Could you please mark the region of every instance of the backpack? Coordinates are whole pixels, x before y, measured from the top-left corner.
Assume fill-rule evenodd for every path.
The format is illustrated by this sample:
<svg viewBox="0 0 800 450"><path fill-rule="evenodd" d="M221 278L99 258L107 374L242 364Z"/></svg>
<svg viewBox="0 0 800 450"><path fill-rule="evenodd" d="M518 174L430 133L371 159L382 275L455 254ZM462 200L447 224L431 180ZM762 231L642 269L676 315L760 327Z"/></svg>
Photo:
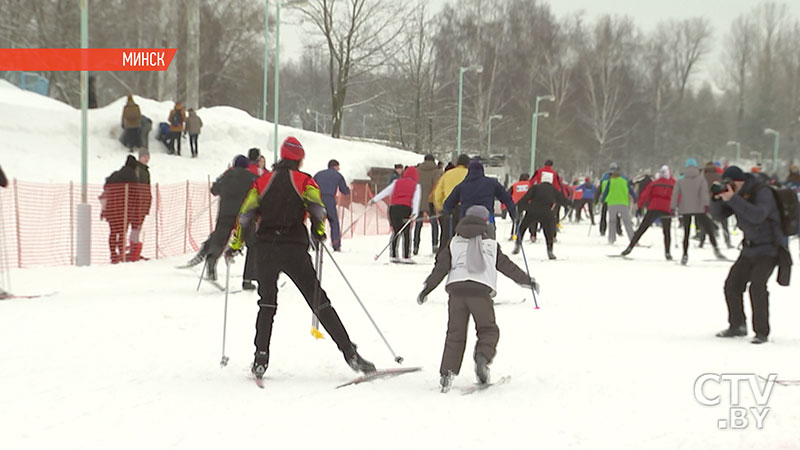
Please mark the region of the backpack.
<svg viewBox="0 0 800 450"><path fill-rule="evenodd" d="M797 235L800 228L800 203L798 200L798 195L792 189L770 185L766 185L773 195L776 202L780 218L780 227L783 234L787 237Z"/></svg>
<svg viewBox="0 0 800 450"><path fill-rule="evenodd" d="M170 118L170 124L173 126L178 126L182 124L183 122L183 118L180 110L176 109L177 110L174 110Z"/></svg>

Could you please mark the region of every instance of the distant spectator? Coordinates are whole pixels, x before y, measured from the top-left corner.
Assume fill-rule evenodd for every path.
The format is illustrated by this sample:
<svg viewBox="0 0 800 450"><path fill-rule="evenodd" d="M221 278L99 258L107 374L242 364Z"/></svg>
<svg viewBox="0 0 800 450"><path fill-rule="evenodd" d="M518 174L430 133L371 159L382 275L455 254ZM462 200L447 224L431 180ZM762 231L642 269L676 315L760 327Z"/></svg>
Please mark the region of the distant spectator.
<svg viewBox="0 0 800 450"><path fill-rule="evenodd" d="M328 169L319 172L315 174L314 179L319 186L322 200L326 210L331 232L331 240L334 251L340 251L341 243L340 225L338 216L336 199L337 191L343 195L350 195L350 190L344 178L339 172L340 166L337 160L333 159L328 162Z"/></svg>
<svg viewBox="0 0 800 450"><path fill-rule="evenodd" d="M394 171L391 176L390 179L390 183L396 180L401 178L404 170L404 165L402 164L395 164L394 167Z"/></svg>
<svg viewBox="0 0 800 450"><path fill-rule="evenodd" d="M139 106L135 103L132 95L128 95L126 104L123 109L122 119L123 135L123 144L128 148L131 153L136 149L141 147L141 123L142 117Z"/></svg>
<svg viewBox="0 0 800 450"><path fill-rule="evenodd" d="M146 216L149 215L152 202L152 195L150 187L150 174L148 165L150 158L149 150L140 147L139 154L139 159L137 163L137 175L139 184L135 186L136 196L136 202L131 209L131 225L129 253L127 255L127 261L138 261L141 257L141 253L143 245L140 239L142 226Z"/></svg>
<svg viewBox="0 0 800 450"><path fill-rule="evenodd" d="M267 171L266 166L266 160L264 156L260 155L257 160L257 165L263 174Z"/></svg>
<svg viewBox="0 0 800 450"><path fill-rule="evenodd" d="M121 262L125 256L125 237L127 233L127 228L134 216L132 209L137 203L135 186L138 182L137 168L138 164L134 156L128 155L125 165L119 170L112 173L106 180L103 192L100 197L102 206L101 217L108 221L110 229L109 241L110 259L112 264Z"/></svg>
<svg viewBox="0 0 800 450"><path fill-rule="evenodd" d="M200 117L196 113L194 109L190 107L188 116L186 119L186 129L185 133L189 135L191 155L192 159L198 157L198 139L203 123ZM179 146L179 153L180 155L180 143Z"/></svg>
<svg viewBox="0 0 800 450"><path fill-rule="evenodd" d="M169 135L166 142L169 150L168 151L169 154L177 154L179 157L181 153L181 135L184 129L184 125L186 118L186 112L180 102L176 102L174 107L170 112L168 116L169 130ZM177 139L177 151L176 153L175 142Z"/></svg>

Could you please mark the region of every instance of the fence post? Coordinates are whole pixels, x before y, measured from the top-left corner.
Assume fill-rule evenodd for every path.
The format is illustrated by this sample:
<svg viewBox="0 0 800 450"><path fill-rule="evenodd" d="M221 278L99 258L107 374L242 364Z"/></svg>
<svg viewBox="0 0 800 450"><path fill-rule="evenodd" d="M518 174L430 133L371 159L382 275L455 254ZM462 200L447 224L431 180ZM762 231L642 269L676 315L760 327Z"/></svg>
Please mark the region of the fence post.
<svg viewBox="0 0 800 450"><path fill-rule="evenodd" d="M351 220L350 224L351 232L351 239L353 236L353 224L354 226L353 219L353 204L352 197L351 195L350 210L350 216ZM351 192L353 192L353 191L351 187Z"/></svg>
<svg viewBox="0 0 800 450"><path fill-rule="evenodd" d="M212 206L212 199L211 188L210 175L207 175L208 186L207 187L208 208L209 224L209 233L210 235L213 231Z"/></svg>
<svg viewBox="0 0 800 450"><path fill-rule="evenodd" d="M156 192L156 200L155 223L155 259L158 259L159 255L159 226L161 207L160 194L159 185L157 182L155 186Z"/></svg>
<svg viewBox="0 0 800 450"><path fill-rule="evenodd" d="M17 242L18 268L22 268L22 251L20 225L19 197L19 192L18 181L15 177L13 184L14 184L14 196L15 216L16 232Z"/></svg>
<svg viewBox="0 0 800 450"><path fill-rule="evenodd" d="M69 198L70 196L70 212L69 216L70 226L70 264L73 265L75 264L75 255L74 242L75 238L74 221L74 183L70 180Z"/></svg>
<svg viewBox="0 0 800 450"><path fill-rule="evenodd" d="M121 256L121 260L123 263L126 262L126 245L128 230L128 217L129 195L129 183L124 183L124 198L123 221L123 231L121 239L122 241Z"/></svg>
<svg viewBox="0 0 800 450"><path fill-rule="evenodd" d="M189 224L189 182L187 179L186 184L186 192L185 217L184 238L183 253L185 254L187 251L188 228Z"/></svg>

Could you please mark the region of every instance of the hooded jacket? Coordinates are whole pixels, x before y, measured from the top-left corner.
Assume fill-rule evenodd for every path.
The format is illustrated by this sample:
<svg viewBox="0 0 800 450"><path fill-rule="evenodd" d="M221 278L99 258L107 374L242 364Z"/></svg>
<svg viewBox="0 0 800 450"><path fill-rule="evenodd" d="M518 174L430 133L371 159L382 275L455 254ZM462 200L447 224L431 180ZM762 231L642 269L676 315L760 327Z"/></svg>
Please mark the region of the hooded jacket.
<svg viewBox="0 0 800 450"><path fill-rule="evenodd" d="M140 128L142 115L141 116L140 108L134 101L131 96L129 97L126 104L123 109L122 120L122 125L124 129L136 128Z"/></svg>
<svg viewBox="0 0 800 450"><path fill-rule="evenodd" d="M466 166L459 165L443 173L439 180L434 188L434 204L437 211L442 211L444 207L444 202L451 194L454 188L462 182L465 178L467 176L468 170Z"/></svg>
<svg viewBox="0 0 800 450"><path fill-rule="evenodd" d="M224 173L212 184L211 191L212 194L220 197L220 201L218 213L218 217L229 216L235 216L239 213L243 203L256 178L256 176L249 172L246 168L237 167L233 167Z"/></svg>
<svg viewBox="0 0 800 450"><path fill-rule="evenodd" d="M504 254L496 241L488 238L488 231L486 223L483 219L471 216L467 216L460 220L455 230L456 234L451 240L448 246L443 248L437 253L435 265L433 270L426 280L422 295L426 296L436 288L447 275L446 291L452 295L479 296L493 297L496 293L496 280L498 271L519 284L532 285L534 281ZM486 265L484 271L479 273L470 273L467 268L466 256L469 240L477 236L481 236L481 249Z"/></svg>
<svg viewBox="0 0 800 450"><path fill-rule="evenodd" d="M189 112L185 122L186 129L186 133L190 135L195 135L200 133L203 123L201 119L194 110Z"/></svg>
<svg viewBox="0 0 800 450"><path fill-rule="evenodd" d="M421 193L420 210L428 210L428 203L432 203L431 197L434 187L442 174L441 170L439 169L434 161L425 161L418 166L419 182L421 189Z"/></svg>
<svg viewBox="0 0 800 450"><path fill-rule="evenodd" d="M723 218L735 214L738 221L738 226L744 233L742 256L748 257L765 256L777 256L779 246L783 246L784 235L781 231L780 220L777 203L769 187L760 181L757 176L750 174L745 174L745 183L739 191L728 201L721 204Z"/></svg>
<svg viewBox="0 0 800 450"><path fill-rule="evenodd" d="M671 212L671 201L675 184L675 180L670 177L668 178L659 178L647 185L643 191L638 201L638 208L669 213Z"/></svg>
<svg viewBox="0 0 800 450"><path fill-rule="evenodd" d="M704 214L710 204L710 189L705 179L701 174L699 169L693 165L685 169L684 173L684 177L676 182L671 201L671 210L677 210L679 214Z"/></svg>
<svg viewBox="0 0 800 450"><path fill-rule="evenodd" d="M496 179L485 176L483 164L474 160L469 166L468 174L462 183L455 187L443 204L443 212L446 214L452 212L460 203L462 218L470 206L477 205L484 206L488 211L493 212L495 198L501 201L506 207L512 218L517 217L516 207L511 196ZM490 222L494 223L494 214L490 214Z"/></svg>

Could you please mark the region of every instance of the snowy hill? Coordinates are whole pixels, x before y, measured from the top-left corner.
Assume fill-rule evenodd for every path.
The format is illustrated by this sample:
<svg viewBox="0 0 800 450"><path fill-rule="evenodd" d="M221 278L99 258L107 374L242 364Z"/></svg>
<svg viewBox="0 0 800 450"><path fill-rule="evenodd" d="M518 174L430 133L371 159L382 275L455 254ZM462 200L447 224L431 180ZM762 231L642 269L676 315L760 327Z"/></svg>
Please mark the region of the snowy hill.
<svg viewBox="0 0 800 450"><path fill-rule="evenodd" d="M0 80L0 164L9 177L27 181L54 182L80 181L80 110L53 99L20 89L4 80ZM152 183L167 183L185 181L205 181L210 174L213 179L222 172L237 154L245 154L250 147L260 147L270 165L272 161L273 124L254 118L245 112L231 107L220 106L200 109L198 113L205 123L199 138L199 159L190 159L188 140L183 141L182 157L167 155L163 144L155 140L155 130L150 132L151 169ZM279 143L288 135L296 136L305 147L307 156L304 169L312 174L327 167L327 161L335 157L341 164L342 174L348 179L365 178L370 166L391 167L396 163L416 164L422 161L422 155L376 144L347 141L312 132L279 126ZM128 152L117 139L121 133L120 120L125 98L121 98L107 106L89 111L89 155L88 178L90 183L102 183L109 174L123 165ZM165 121L174 104L134 96L143 113L156 123Z"/></svg>

